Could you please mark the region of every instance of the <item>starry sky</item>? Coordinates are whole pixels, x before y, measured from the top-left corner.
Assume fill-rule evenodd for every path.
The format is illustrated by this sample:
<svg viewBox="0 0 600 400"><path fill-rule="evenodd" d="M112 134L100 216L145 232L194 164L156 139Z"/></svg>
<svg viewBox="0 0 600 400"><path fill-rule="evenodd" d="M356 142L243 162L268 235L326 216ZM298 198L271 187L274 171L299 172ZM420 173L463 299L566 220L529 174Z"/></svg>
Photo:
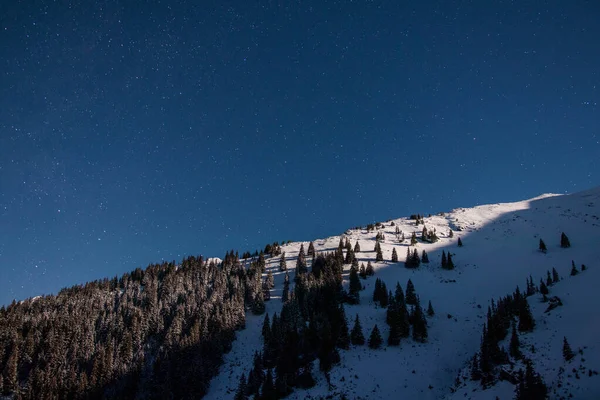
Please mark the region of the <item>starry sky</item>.
<svg viewBox="0 0 600 400"><path fill-rule="evenodd" d="M600 46L600 4L596 1L277 1L114 1L80 2L24 0L0 3L0 304L104 277L110 277L163 260L180 260L186 255L223 256L226 250L253 251L275 241L312 239L341 233L349 227L416 213L431 213L484 203L519 200L548 192L571 193L600 184Z"/></svg>

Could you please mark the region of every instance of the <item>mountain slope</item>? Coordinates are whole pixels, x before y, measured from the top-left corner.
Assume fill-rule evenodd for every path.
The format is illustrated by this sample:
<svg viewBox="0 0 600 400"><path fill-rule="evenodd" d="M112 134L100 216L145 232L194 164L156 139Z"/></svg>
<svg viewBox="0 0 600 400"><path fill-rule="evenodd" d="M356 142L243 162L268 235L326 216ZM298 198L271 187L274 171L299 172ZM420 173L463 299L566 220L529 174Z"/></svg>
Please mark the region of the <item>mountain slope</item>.
<svg viewBox="0 0 600 400"><path fill-rule="evenodd" d="M475 383L460 384L453 395L457 376L464 372L470 358L479 348L482 327L490 300L511 293L518 284L523 289L530 274L536 284L554 267L564 280L551 289L551 294L560 296L564 305L547 314L542 313L546 307L533 297L529 298L538 327L533 333L522 335L522 342L535 345L537 353L531 354L536 370L543 376L554 399L569 393L583 399L600 397L600 378L594 374L577 379L571 369L584 363L586 373L600 369L600 348L595 343L600 325L598 313L587 311L597 309L599 300L592 293L593 286L599 277L597 261L600 257L600 188L570 195L544 195L520 202L479 206L424 218L425 227L436 230L440 240L435 243L418 242L416 248L429 254L430 263L415 270L405 268L403 263L413 230L420 236L423 225L416 226L414 220L402 218L385 223L383 228L373 231L349 230L342 236L360 244L359 262L372 261L376 271L375 276L363 281L359 305L346 305L346 314L351 322L359 314L365 337L377 323L385 342L389 329L385 322L386 311L371 302L376 277L382 279L391 290L398 281L405 289L408 278L413 282L423 305L432 302L436 315L429 319L429 340L424 345L405 338L398 347L383 346L379 351L360 347L341 352L341 363L331 370L329 384L323 374L316 372L317 386L307 390L297 390L288 398L301 398L326 396L371 399L401 397L432 399L446 398L513 398L514 385L503 382L485 392ZM212 381L206 398L216 399L233 397L241 373L247 374L252 365L252 354L262 348L261 329L263 317L249 316L246 321L246 329L238 333L231 352L227 354L219 375ZM273 271L276 285L266 309L270 315L281 310L280 298L283 281L277 258L267 259L267 271ZM573 349L585 348L583 356L578 355L558 377L562 362L562 336L567 336ZM384 260L390 260L393 247L398 252L400 263L375 262L375 236L379 231L386 235L381 244ZM293 281L293 268L301 243L291 243L281 247L288 256L288 267ZM340 236L313 241L317 252L332 251L338 246ZM441 251L452 253L456 269L451 271L440 269ZM570 279L571 259L579 266L585 264L588 270ZM561 231L570 237L572 248L564 249L559 247ZM408 239L399 244L394 234L397 226ZM541 237L549 248L546 255L537 249ZM344 265L344 286L348 285L349 265ZM450 229L454 229L454 238L447 237ZM465 246L456 246L459 236Z"/></svg>

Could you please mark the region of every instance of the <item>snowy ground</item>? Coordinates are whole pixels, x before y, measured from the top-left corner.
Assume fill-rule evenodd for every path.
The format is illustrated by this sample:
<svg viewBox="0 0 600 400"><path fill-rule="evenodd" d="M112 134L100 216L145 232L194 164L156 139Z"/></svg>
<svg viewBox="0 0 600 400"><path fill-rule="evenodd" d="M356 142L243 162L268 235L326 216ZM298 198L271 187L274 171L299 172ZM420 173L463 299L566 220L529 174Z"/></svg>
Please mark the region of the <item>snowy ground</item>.
<svg viewBox="0 0 600 400"><path fill-rule="evenodd" d="M600 399L600 375L588 376L589 369L600 371L600 330L599 297L593 295L600 277L600 188L567 196L545 195L522 202L478 206L424 218L427 229L436 228L440 240L435 244L417 243L419 255L423 249L429 254L430 264L415 270L406 269L403 263L413 230L419 237L423 226L405 218L393 220L406 236L404 243L398 243L394 235L395 227L386 222L382 230L387 239L381 244L385 260L389 260L394 246L401 263L374 263L375 232L351 230L343 234L354 244L358 239L362 252L356 255L362 263L371 260L377 273L365 281L360 304L345 307L350 325L358 313L366 337L376 323L386 340L388 328L385 322L385 309L378 308L371 302L375 279L380 277L391 290L399 281L405 291L408 278L412 280L424 307L430 299L437 314L429 321L429 342L423 345L406 338L398 348L384 346L381 350L371 350L364 346L341 352L342 362L331 371L331 388L317 368L313 369L318 383L313 389L294 392L289 398L294 399L346 396L351 399L415 398L424 399L475 399L514 398L514 385L503 382L485 392L474 383L464 384L453 394L456 378L479 347L482 326L489 301L512 292L517 285L524 289L526 278L532 275L535 283L555 266L563 280L551 289L551 295L559 295L565 305L545 314L546 305L531 297L530 301L537 325L534 332L521 337L522 343L535 345L535 354L526 351L550 388L551 398L559 398L570 393L577 399ZM218 375L212 382L207 399L233 398L241 373L249 372L254 351L262 349L260 333L264 316L247 315L247 329L240 332ZM275 275L276 286L267 305L267 313L280 312L283 274L278 271L279 258L268 259L268 267ZM300 243L292 243L282 247L288 258L288 268L291 280ZM332 251L337 247L340 236L314 240L316 251ZM574 351L584 350L569 363L562 361L562 336L567 337ZM442 250L452 253L456 269L448 272L439 268ZM571 259L580 267L584 263L589 270L570 278ZM559 245L561 232L566 232L571 242L572 248L562 249ZM540 237L548 247L546 255L537 250ZM447 236L450 226L454 231L454 239ZM465 246L457 247L458 236ZM579 370L579 380L573 370Z"/></svg>

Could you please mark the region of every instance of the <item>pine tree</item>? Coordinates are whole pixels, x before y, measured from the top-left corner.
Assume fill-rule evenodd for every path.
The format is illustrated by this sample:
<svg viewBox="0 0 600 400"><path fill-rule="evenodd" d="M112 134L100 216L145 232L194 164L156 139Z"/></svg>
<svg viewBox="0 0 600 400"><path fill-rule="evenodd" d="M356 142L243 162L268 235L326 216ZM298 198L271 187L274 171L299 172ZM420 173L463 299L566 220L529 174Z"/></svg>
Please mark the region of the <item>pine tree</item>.
<svg viewBox="0 0 600 400"><path fill-rule="evenodd" d="M373 302L377 302L380 301L381 291L381 281L378 277L375 282L373 296Z"/></svg>
<svg viewBox="0 0 600 400"><path fill-rule="evenodd" d="M406 304L412 305L416 305L417 303L417 298L415 289L414 285L411 280L410 278L407 283L406 290L406 296L405 298Z"/></svg>
<svg viewBox="0 0 600 400"><path fill-rule="evenodd" d="M441 265L443 269L447 269L447 260L445 251L443 251L442 254L441 261Z"/></svg>
<svg viewBox="0 0 600 400"><path fill-rule="evenodd" d="M575 264L573 260L572 262L572 268L570 274L572 276L574 276L578 274L580 272L577 269Z"/></svg>
<svg viewBox="0 0 600 400"><path fill-rule="evenodd" d="M360 295L359 293L362 288L362 286L358 275L358 271L353 265L350 270L349 279L349 295L352 299L352 304L358 304L360 300Z"/></svg>
<svg viewBox="0 0 600 400"><path fill-rule="evenodd" d="M532 331L535 325L535 321L531 312L530 306L525 298L521 300L521 304L519 308L519 321L518 330L521 332L528 332Z"/></svg>
<svg viewBox="0 0 600 400"><path fill-rule="evenodd" d="M375 260L376 262L380 262L383 261L383 256L381 248L379 241L377 241L375 246L376 256Z"/></svg>
<svg viewBox="0 0 600 400"><path fill-rule="evenodd" d="M447 256L447 260L446 269L451 270L453 270L455 267L453 262L451 253L449 252Z"/></svg>
<svg viewBox="0 0 600 400"><path fill-rule="evenodd" d="M512 331L509 348L509 352L512 357L516 359L520 359L522 356L520 349L520 343L516 327L513 323L513 326Z"/></svg>
<svg viewBox="0 0 600 400"><path fill-rule="evenodd" d="M296 278L294 279L298 279L300 275L308 272L306 257L303 244L301 244L301 245L298 256L296 266Z"/></svg>
<svg viewBox="0 0 600 400"><path fill-rule="evenodd" d="M271 329L271 325L268 312L266 314L263 323L262 332L263 340L267 343L270 339Z"/></svg>
<svg viewBox="0 0 600 400"><path fill-rule="evenodd" d="M516 400L546 400L548 395L548 389L540 375L533 370L533 366L531 360L526 360L526 371L523 377L523 371L520 369L519 378L519 382L516 388Z"/></svg>
<svg viewBox="0 0 600 400"><path fill-rule="evenodd" d="M548 288L544 282L542 281L544 280L540 280L540 283L539 290L542 295L547 295L549 292Z"/></svg>
<svg viewBox="0 0 600 400"><path fill-rule="evenodd" d="M547 248L543 240L541 238L539 241L539 250L545 253L546 253L547 249Z"/></svg>
<svg viewBox="0 0 600 400"><path fill-rule="evenodd" d="M560 239L561 245L560 243L561 248L569 248L571 245L569 240L567 236L563 231L561 234L561 241Z"/></svg>
<svg viewBox="0 0 600 400"><path fill-rule="evenodd" d="M417 240L416 233L413 231L411 238L411 246L415 246L417 244Z"/></svg>
<svg viewBox="0 0 600 400"><path fill-rule="evenodd" d="M284 252L282 252L280 257L279 270L281 271L285 271L287 270L286 253Z"/></svg>
<svg viewBox="0 0 600 400"><path fill-rule="evenodd" d="M422 263L427 264L429 263L428 255L426 251L424 249L422 252L421 261Z"/></svg>
<svg viewBox="0 0 600 400"><path fill-rule="evenodd" d="M370 261L370 259L367 263L366 272L367 276L373 276L375 273L374 269Z"/></svg>
<svg viewBox="0 0 600 400"><path fill-rule="evenodd" d="M348 327L348 323L343 305L340 305L339 312L338 311L339 317L339 332L337 340L337 347L348 350L351 342Z"/></svg>
<svg viewBox="0 0 600 400"><path fill-rule="evenodd" d="M560 278L558 273L554 267L552 270L552 277L553 283L556 283L560 281Z"/></svg>
<svg viewBox="0 0 600 400"><path fill-rule="evenodd" d="M551 271L547 271L546 286L551 286L553 283L552 276L550 272Z"/></svg>
<svg viewBox="0 0 600 400"><path fill-rule="evenodd" d="M382 345L383 341L379 330L377 326L378 325L375 325L370 335L368 344L371 349L378 349Z"/></svg>
<svg viewBox="0 0 600 400"><path fill-rule="evenodd" d="M453 235L453 230L451 229L449 229L449 235L448 233L449 238L453 238L454 234Z"/></svg>
<svg viewBox="0 0 600 400"><path fill-rule="evenodd" d="M365 338L363 334L358 314L356 314L354 325L351 332L351 343L354 345L364 345L365 341Z"/></svg>
<svg viewBox="0 0 600 400"><path fill-rule="evenodd" d="M274 288L275 284L274 283L274 277L271 271L270 270L267 274L266 281L267 286L269 290Z"/></svg>
<svg viewBox="0 0 600 400"><path fill-rule="evenodd" d="M391 325L390 323L390 328L387 342L389 346L398 346L400 343L400 336L399 332L398 325L392 321Z"/></svg>
<svg viewBox="0 0 600 400"><path fill-rule="evenodd" d="M432 315L433 317L435 313L433 308L432 305L431 301L430 300L428 304L427 315L431 317Z"/></svg>
<svg viewBox="0 0 600 400"><path fill-rule="evenodd" d="M381 289L380 287L381 292L379 298L379 300L381 307L387 307L388 303L389 303L388 294L387 288L385 282L382 281L381 284Z"/></svg>
<svg viewBox="0 0 600 400"><path fill-rule="evenodd" d="M346 264L352 264L354 261L356 259L353 251L352 248L351 248L346 251L345 265Z"/></svg>
<svg viewBox="0 0 600 400"><path fill-rule="evenodd" d="M359 253L361 250L358 240L357 240L354 247L354 253Z"/></svg>
<svg viewBox="0 0 600 400"><path fill-rule="evenodd" d="M458 247L462 247L463 245L461 238L459 236L458 241Z"/></svg>
<svg viewBox="0 0 600 400"><path fill-rule="evenodd" d="M361 263L360 269L359 270L359 274L360 278L365 279L367 278L367 275L366 270L364 264L365 263Z"/></svg>
<svg viewBox="0 0 600 400"><path fill-rule="evenodd" d="M282 295L282 302L285 303L289 300L289 285L290 285L288 272L286 271L284 282L284 285Z"/></svg>
<svg viewBox="0 0 600 400"><path fill-rule="evenodd" d="M307 252L307 256L315 257L315 250L313 241L310 241Z"/></svg>
<svg viewBox="0 0 600 400"><path fill-rule="evenodd" d="M566 361L570 361L574 356L574 354L568 342L566 337L564 337L563 342L563 347L562 351L564 360Z"/></svg>
<svg viewBox="0 0 600 400"><path fill-rule="evenodd" d="M413 339L419 342L425 342L428 336L427 327L427 323L421 307L418 297L415 305L413 317Z"/></svg>
<svg viewBox="0 0 600 400"><path fill-rule="evenodd" d="M272 369L268 369L268 371L263 384L260 399L263 400L277 400L277 395L273 381L273 376Z"/></svg>
<svg viewBox="0 0 600 400"><path fill-rule="evenodd" d="M398 257L395 246L392 251L391 261L394 262L398 262Z"/></svg>

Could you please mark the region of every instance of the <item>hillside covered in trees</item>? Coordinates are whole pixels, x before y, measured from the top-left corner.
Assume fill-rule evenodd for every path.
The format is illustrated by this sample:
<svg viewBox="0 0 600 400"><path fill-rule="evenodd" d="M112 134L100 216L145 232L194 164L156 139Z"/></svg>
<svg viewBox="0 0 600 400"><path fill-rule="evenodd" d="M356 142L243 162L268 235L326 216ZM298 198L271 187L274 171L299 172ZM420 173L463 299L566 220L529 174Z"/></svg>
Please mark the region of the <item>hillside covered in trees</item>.
<svg viewBox="0 0 600 400"><path fill-rule="evenodd" d="M351 229L339 236L305 242L271 243L260 251L228 252L222 260L189 257L180 262L157 264L117 277L64 289L59 294L18 301L0 309L0 394L15 399L161 399L234 398L238 399L315 398L387 398L396 394L417 398L569 398L590 398L600 393L600 350L595 341L599 324L594 313L583 312L585 295L598 278L599 189L568 196L544 196L522 202L482 206L426 216L419 214Z"/></svg>

